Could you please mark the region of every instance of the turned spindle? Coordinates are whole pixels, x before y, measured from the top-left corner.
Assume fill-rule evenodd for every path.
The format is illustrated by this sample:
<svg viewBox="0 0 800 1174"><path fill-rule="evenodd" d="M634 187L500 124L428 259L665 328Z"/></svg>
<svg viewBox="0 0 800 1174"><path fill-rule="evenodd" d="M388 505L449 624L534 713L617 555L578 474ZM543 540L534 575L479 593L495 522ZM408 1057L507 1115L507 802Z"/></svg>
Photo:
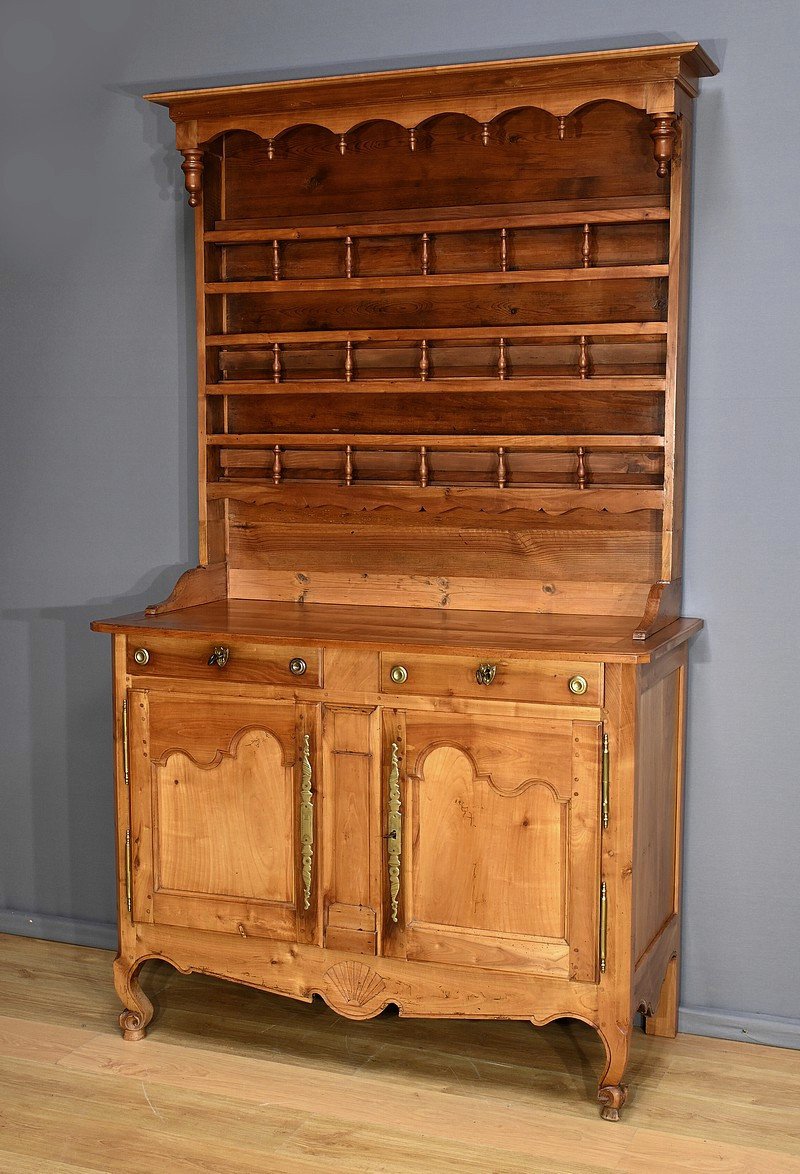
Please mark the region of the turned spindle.
<svg viewBox="0 0 800 1174"><path fill-rule="evenodd" d="M353 479L353 469L352 448L351 444L346 446L345 463L345 484L348 486L352 485Z"/></svg>
<svg viewBox="0 0 800 1174"><path fill-rule="evenodd" d="M589 483L589 479L586 461L586 451L584 447L577 448L577 458L576 479L579 490L585 490Z"/></svg>
<svg viewBox="0 0 800 1174"><path fill-rule="evenodd" d="M488 146L490 139L490 125L488 122L482 123L481 138L483 146Z"/></svg>
<svg viewBox="0 0 800 1174"><path fill-rule="evenodd" d="M272 475L273 481L277 486L281 482L283 474L283 470L281 454L281 447L276 444L273 449L274 455L272 470Z"/></svg>
<svg viewBox="0 0 800 1174"><path fill-rule="evenodd" d="M421 273L426 276L429 274L430 252L430 238L428 232L423 232L421 239Z"/></svg>
<svg viewBox="0 0 800 1174"><path fill-rule="evenodd" d="M354 379L354 349L353 344L349 339L346 343L345 363L344 366L345 381L350 382Z"/></svg>
<svg viewBox="0 0 800 1174"><path fill-rule="evenodd" d="M345 239L345 273L347 278L353 278L353 273L354 258L353 239L349 234Z"/></svg>
<svg viewBox="0 0 800 1174"><path fill-rule="evenodd" d="M654 125L650 135L653 141L653 152L657 165L657 175L662 178L667 176L673 155L675 141L677 133L676 126L676 117L674 113L660 113L650 115Z"/></svg>
<svg viewBox="0 0 800 1174"><path fill-rule="evenodd" d="M508 232L506 228L500 229L500 266L501 272L506 272L508 268Z"/></svg>
<svg viewBox="0 0 800 1174"><path fill-rule="evenodd" d="M427 340L421 340L419 367L419 376L421 381L424 382L429 378L430 369L429 345Z"/></svg>
<svg viewBox="0 0 800 1174"><path fill-rule="evenodd" d="M590 361L588 341L587 336L580 336L579 351L579 377L582 379L588 379L590 375Z"/></svg>
<svg viewBox="0 0 800 1174"><path fill-rule="evenodd" d="M280 242L278 239L274 239L272 243L272 259L273 279L277 281L280 280L281 274L281 263Z"/></svg>
<svg viewBox="0 0 800 1174"><path fill-rule="evenodd" d="M429 468L427 456L427 449L424 445L420 447L419 468L419 481L420 487L425 488L429 482Z"/></svg>
<svg viewBox="0 0 800 1174"><path fill-rule="evenodd" d="M567 115L560 115L558 118L558 137L560 141L565 140L566 132Z"/></svg>
<svg viewBox="0 0 800 1174"><path fill-rule="evenodd" d="M345 155L347 147L345 134L341 134L339 137L339 141L338 145L340 154L343 156Z"/></svg>
<svg viewBox="0 0 800 1174"><path fill-rule="evenodd" d="M499 344L497 366L497 377L501 380L505 380L508 375L508 363L506 339L502 336L499 340Z"/></svg>
<svg viewBox="0 0 800 1174"><path fill-rule="evenodd" d="M590 268L592 264L593 227L590 223L585 223L583 227L581 251L581 256L583 268Z"/></svg>
<svg viewBox="0 0 800 1174"><path fill-rule="evenodd" d="M281 348L280 344L276 342L272 346L273 359L272 366L273 382L280 383L283 375L283 371L281 357Z"/></svg>
<svg viewBox="0 0 800 1174"><path fill-rule="evenodd" d="M201 149L192 148L181 150L185 161L180 165L185 178L185 186L189 196L188 204L193 208L198 206L202 189L203 159L203 153Z"/></svg>
<svg viewBox="0 0 800 1174"><path fill-rule="evenodd" d="M267 152L268 160L272 161L275 156L275 147L274 140L271 136L267 141Z"/></svg>
<svg viewBox="0 0 800 1174"><path fill-rule="evenodd" d="M505 488L507 481L507 465L505 451L505 447L498 447L497 479L499 488Z"/></svg>
<svg viewBox="0 0 800 1174"><path fill-rule="evenodd" d="M409 147L411 151L416 151L416 132L415 128L409 128Z"/></svg>

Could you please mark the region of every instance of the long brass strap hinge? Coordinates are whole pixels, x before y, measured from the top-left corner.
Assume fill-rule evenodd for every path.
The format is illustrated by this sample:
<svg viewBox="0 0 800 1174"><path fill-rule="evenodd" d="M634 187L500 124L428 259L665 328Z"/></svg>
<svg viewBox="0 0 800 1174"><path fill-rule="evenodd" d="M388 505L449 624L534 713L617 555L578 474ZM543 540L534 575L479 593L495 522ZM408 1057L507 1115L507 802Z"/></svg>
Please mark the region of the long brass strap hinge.
<svg viewBox="0 0 800 1174"><path fill-rule="evenodd" d="M601 803L602 825L604 829L608 827L609 817L609 799L610 777L609 754L609 736L604 732L602 744L602 786Z"/></svg>
<svg viewBox="0 0 800 1174"><path fill-rule="evenodd" d="M131 836L130 829L127 829L125 839L125 874L126 904L128 913L132 912L132 865L131 842Z"/></svg>
<svg viewBox="0 0 800 1174"><path fill-rule="evenodd" d="M599 968L601 973L605 973L606 969L607 955L607 887L604 879L600 886L600 917L599 940Z"/></svg>
<svg viewBox="0 0 800 1174"><path fill-rule="evenodd" d="M128 715L128 702L126 698L122 704L122 745L124 781L126 786L129 786L130 778L129 746Z"/></svg>

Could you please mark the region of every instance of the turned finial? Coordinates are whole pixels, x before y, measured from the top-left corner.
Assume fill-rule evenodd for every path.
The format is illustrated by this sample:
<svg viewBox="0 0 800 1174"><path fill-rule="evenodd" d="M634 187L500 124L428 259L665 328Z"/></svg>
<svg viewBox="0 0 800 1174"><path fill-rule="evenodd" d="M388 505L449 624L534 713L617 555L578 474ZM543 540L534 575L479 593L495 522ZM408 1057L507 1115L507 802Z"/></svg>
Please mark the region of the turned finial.
<svg viewBox="0 0 800 1174"><path fill-rule="evenodd" d="M339 150L341 155L344 156L346 152L347 147L345 134L341 134L339 137Z"/></svg>
<svg viewBox="0 0 800 1174"><path fill-rule="evenodd" d="M355 365L354 367L353 343L349 339L346 344L344 371L345 381L349 382L353 381Z"/></svg>
<svg viewBox="0 0 800 1174"><path fill-rule="evenodd" d="M271 136L267 141L267 154L268 160L272 161L275 156L275 145L274 140Z"/></svg>
<svg viewBox="0 0 800 1174"><path fill-rule="evenodd" d="M650 135L653 141L653 154L658 166L657 173L659 177L666 177L669 171L677 134L676 125L676 117L674 113L665 113L661 114L650 114L654 125Z"/></svg>
<svg viewBox="0 0 800 1174"><path fill-rule="evenodd" d="M281 276L281 264L280 241L277 239L273 239L272 246L272 259L273 279L277 281Z"/></svg>
<svg viewBox="0 0 800 1174"><path fill-rule="evenodd" d="M415 151L416 147L416 128L409 128L409 147L411 151Z"/></svg>
<svg viewBox="0 0 800 1174"><path fill-rule="evenodd" d="M489 144L490 138L490 125L487 121L482 123L481 138L482 143L485 147Z"/></svg>
<svg viewBox="0 0 800 1174"><path fill-rule="evenodd" d="M566 131L567 115L560 115L558 118L558 137L561 142L565 139Z"/></svg>
<svg viewBox="0 0 800 1174"><path fill-rule="evenodd" d="M429 346L428 341L423 339L421 342L421 350L419 364L419 374L420 380L424 382L428 379L430 372Z"/></svg>
<svg viewBox="0 0 800 1174"><path fill-rule="evenodd" d="M194 208L199 204L199 200L202 189L203 155L202 150L195 148L181 150L185 161L180 165L185 177L185 186L189 196L189 205Z"/></svg>
<svg viewBox="0 0 800 1174"><path fill-rule="evenodd" d="M352 485L353 477L353 469L352 446L347 444L346 448L345 471L345 484L348 486Z"/></svg>
<svg viewBox="0 0 800 1174"><path fill-rule="evenodd" d="M272 346L273 357L272 368L273 378L273 382L280 383L282 379L282 374L281 349L280 344L276 342Z"/></svg>
<svg viewBox="0 0 800 1174"><path fill-rule="evenodd" d="M576 477L578 488L583 491L588 487L589 479L586 461L586 451L584 447L577 448L577 460Z"/></svg>
<svg viewBox="0 0 800 1174"><path fill-rule="evenodd" d="M281 456L281 447L276 444L273 449L274 457L272 470L273 482L277 485L281 483L283 470Z"/></svg>
<svg viewBox="0 0 800 1174"><path fill-rule="evenodd" d="M345 273L347 278L352 278L354 269L354 253L353 240L351 236L347 235L345 239Z"/></svg>

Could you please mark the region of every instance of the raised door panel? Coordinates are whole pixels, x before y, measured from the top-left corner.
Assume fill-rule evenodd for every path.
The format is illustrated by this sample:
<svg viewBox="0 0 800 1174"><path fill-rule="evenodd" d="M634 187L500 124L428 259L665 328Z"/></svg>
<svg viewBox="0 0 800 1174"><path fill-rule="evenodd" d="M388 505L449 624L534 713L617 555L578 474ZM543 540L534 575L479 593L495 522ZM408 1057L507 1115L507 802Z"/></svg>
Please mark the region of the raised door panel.
<svg viewBox="0 0 800 1174"><path fill-rule="evenodd" d="M387 825L387 951L414 960L536 972L593 982L596 968L599 829L600 729L597 723L396 712L385 714L386 806L395 822ZM400 837L396 836L398 804Z"/></svg>
<svg viewBox="0 0 800 1174"><path fill-rule="evenodd" d="M311 892L306 911L304 865L300 842L300 788L310 771L313 780L311 726L302 710L290 702L233 702L172 693L134 690L129 693L131 756L132 863L134 920L291 940L306 940L312 928Z"/></svg>

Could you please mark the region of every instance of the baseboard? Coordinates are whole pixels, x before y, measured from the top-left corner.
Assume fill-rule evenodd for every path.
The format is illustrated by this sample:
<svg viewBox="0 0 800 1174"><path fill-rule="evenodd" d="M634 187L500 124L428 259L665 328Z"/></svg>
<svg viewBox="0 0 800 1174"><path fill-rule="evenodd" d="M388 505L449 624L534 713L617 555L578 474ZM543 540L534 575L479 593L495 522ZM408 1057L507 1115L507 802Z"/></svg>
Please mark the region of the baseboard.
<svg viewBox="0 0 800 1174"><path fill-rule="evenodd" d="M685 1008L679 1010L678 1031L701 1036L742 1041L800 1050L800 1020L753 1014L736 1014L710 1008ZM117 925L67 917L27 913L0 908L0 932L33 937L83 946L116 950L117 946Z"/></svg>
<svg viewBox="0 0 800 1174"><path fill-rule="evenodd" d="M716 1038L735 1040L786 1048L800 1049L800 1019L775 1017L764 1015L726 1012L710 1008L679 1008L678 1030L685 1033Z"/></svg>
<svg viewBox="0 0 800 1174"><path fill-rule="evenodd" d="M32 937L84 946L117 950L118 941L116 924L98 922L68 917L21 912L16 910L0 909L0 933L5 933Z"/></svg>

